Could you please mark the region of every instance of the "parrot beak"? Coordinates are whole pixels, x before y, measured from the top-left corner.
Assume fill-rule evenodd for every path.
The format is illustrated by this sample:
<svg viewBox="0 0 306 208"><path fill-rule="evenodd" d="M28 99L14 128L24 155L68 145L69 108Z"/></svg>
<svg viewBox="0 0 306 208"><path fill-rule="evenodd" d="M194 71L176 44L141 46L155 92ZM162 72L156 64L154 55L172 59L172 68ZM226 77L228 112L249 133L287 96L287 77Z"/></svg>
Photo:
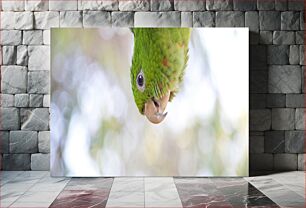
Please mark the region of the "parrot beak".
<svg viewBox="0 0 306 208"><path fill-rule="evenodd" d="M157 99L153 98L146 102L145 104L144 113L149 121L155 124L157 124L163 121L167 114L168 113L164 113L166 107L169 100L170 94L170 90L169 92L162 97L163 98Z"/></svg>

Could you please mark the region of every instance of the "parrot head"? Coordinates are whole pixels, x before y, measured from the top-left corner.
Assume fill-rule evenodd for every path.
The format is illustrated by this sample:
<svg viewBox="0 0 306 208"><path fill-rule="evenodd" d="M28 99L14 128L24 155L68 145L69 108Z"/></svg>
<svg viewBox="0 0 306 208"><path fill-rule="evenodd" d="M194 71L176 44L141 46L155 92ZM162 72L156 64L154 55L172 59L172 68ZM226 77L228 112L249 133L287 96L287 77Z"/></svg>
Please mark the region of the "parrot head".
<svg viewBox="0 0 306 208"><path fill-rule="evenodd" d="M155 124L162 122L165 118L167 114L165 110L168 103L174 96L182 79L184 69L188 58L187 57L189 34L189 30L157 28L134 28L132 31L134 35L134 48L131 71L130 72L132 89L135 102L140 113L146 116L149 121ZM186 41L181 40L186 36ZM186 35L182 35L182 31L186 33Z"/></svg>
<svg viewBox="0 0 306 208"><path fill-rule="evenodd" d="M165 110L170 98L171 92L170 90L167 90L167 86L160 80L156 77L154 77L154 73L150 73L155 70L150 68L150 66L146 66L141 67L140 65L134 64L131 70L131 75L132 89L135 101L136 104L140 113L146 116L149 121L155 124L162 122L166 116ZM149 67L145 69L144 67Z"/></svg>

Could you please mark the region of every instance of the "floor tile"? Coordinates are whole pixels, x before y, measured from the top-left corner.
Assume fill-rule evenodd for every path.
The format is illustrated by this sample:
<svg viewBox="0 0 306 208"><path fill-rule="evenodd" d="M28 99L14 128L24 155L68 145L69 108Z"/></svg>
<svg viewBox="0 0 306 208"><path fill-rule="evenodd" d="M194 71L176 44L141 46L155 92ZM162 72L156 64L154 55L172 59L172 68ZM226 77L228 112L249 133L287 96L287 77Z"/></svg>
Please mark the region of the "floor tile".
<svg viewBox="0 0 306 208"><path fill-rule="evenodd" d="M277 182L289 189L295 192L304 198L305 198L305 171L304 173L300 171L294 171L292 172L280 173L269 175L269 176Z"/></svg>
<svg viewBox="0 0 306 208"><path fill-rule="evenodd" d="M33 183L34 184L30 183L22 182L14 183L10 182L5 184L1 187L1 197L3 197L3 196L11 193L15 193L19 192L18 193L22 192L22 193L26 191L35 184Z"/></svg>
<svg viewBox="0 0 306 208"><path fill-rule="evenodd" d="M113 178L72 178L68 184L66 185L65 190L98 190L96 189L103 190L108 190L108 192L111 188L113 183Z"/></svg>
<svg viewBox="0 0 306 208"><path fill-rule="evenodd" d="M51 202L25 202L19 201L21 202L16 202L11 205L10 208L48 208L50 206Z"/></svg>
<svg viewBox="0 0 306 208"><path fill-rule="evenodd" d="M122 177L120 178L115 178L114 181L112 185L111 192L144 192L144 180L143 178L127 177Z"/></svg>
<svg viewBox="0 0 306 208"><path fill-rule="evenodd" d="M182 204L172 177L146 177L145 179L144 177L145 185L145 206L148 207L182 207Z"/></svg>
<svg viewBox="0 0 306 208"><path fill-rule="evenodd" d="M288 207L304 207L305 205L305 199L301 196L293 191L287 188L283 185L275 181L275 180L268 176L263 176L265 177L256 177L248 178L247 180L260 191L272 200L277 204L281 206Z"/></svg>
<svg viewBox="0 0 306 208"><path fill-rule="evenodd" d="M105 207L109 193L110 192L98 190L65 190L60 193L60 194L52 204L49 208L69 208L74 207L83 208L87 207L96 208L101 208Z"/></svg>
<svg viewBox="0 0 306 208"><path fill-rule="evenodd" d="M273 174L266 176L239 178L224 178L170 177L131 177L109 178L56 178L50 177L49 172L5 171L1 175L1 207L47 207L51 204L52 208L65 207L79 207L83 208L92 207L109 207L113 208L124 207L147 207L151 208L164 207L195 207L199 208L210 207L228 207L232 208L239 207L259 207L263 208L278 207L305 207L305 172L294 172Z"/></svg>
<svg viewBox="0 0 306 208"><path fill-rule="evenodd" d="M25 183L33 183L31 184L38 182L41 178L46 177L47 177L48 173L49 172L43 171L25 171L23 172L15 177L15 178L10 181L10 183L16 183L20 182Z"/></svg>
<svg viewBox="0 0 306 208"><path fill-rule="evenodd" d="M20 197L18 199L16 202L53 202L56 197L57 197L60 192L61 191L54 192L56 191L48 191L42 190L40 191L32 192L28 191L25 193Z"/></svg>
<svg viewBox="0 0 306 208"><path fill-rule="evenodd" d="M144 196L144 192L111 192L108 199L106 207L109 208L117 208L121 207L123 208L134 207L132 208L144 207L145 205Z"/></svg>
<svg viewBox="0 0 306 208"><path fill-rule="evenodd" d="M183 207L232 207L232 205L228 202L223 194L217 189L215 184L212 181L215 179L205 178L186 178L188 179L180 178L175 178L175 182Z"/></svg>
<svg viewBox="0 0 306 208"><path fill-rule="evenodd" d="M38 191L42 190L55 191L62 191L69 181L71 179L67 178L55 178L51 179L47 178L42 178L44 179L41 179L31 187L28 191Z"/></svg>
<svg viewBox="0 0 306 208"><path fill-rule="evenodd" d="M20 197L23 193L19 194L13 195L15 194L8 195L4 195L4 197L1 197L0 203L0 207L2 208L4 207L8 207Z"/></svg>
<svg viewBox="0 0 306 208"><path fill-rule="evenodd" d="M177 208L182 207L182 204L177 191L175 187L174 189L170 189L157 191L151 192L145 192L145 206L148 207L175 207Z"/></svg>
<svg viewBox="0 0 306 208"><path fill-rule="evenodd" d="M147 177L145 178L144 179L144 183L145 191L148 192L153 192L162 190L175 189L176 189L173 178L171 177Z"/></svg>
<svg viewBox="0 0 306 208"><path fill-rule="evenodd" d="M1 173L0 171L0 176L1 180L0 181L1 186L17 177L19 175L23 173L25 171L2 171Z"/></svg>

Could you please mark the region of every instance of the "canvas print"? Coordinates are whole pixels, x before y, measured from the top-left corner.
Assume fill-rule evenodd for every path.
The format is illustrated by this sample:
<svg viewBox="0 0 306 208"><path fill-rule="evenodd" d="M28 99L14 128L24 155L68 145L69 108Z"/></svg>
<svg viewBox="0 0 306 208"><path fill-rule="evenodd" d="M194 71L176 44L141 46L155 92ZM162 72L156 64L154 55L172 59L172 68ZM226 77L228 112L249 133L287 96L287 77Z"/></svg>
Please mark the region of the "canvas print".
<svg viewBox="0 0 306 208"><path fill-rule="evenodd" d="M248 176L248 128L249 122L248 111L249 107L248 28L107 28L85 29L58 29L51 30L51 175L56 176L76 176L80 177L103 176Z"/></svg>

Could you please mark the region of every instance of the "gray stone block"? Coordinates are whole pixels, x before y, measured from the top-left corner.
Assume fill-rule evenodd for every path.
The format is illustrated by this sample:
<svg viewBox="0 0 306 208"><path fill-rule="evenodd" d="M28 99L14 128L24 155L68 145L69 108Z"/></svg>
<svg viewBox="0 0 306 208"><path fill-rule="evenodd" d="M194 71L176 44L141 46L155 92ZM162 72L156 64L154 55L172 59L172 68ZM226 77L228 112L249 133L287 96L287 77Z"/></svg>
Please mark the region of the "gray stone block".
<svg viewBox="0 0 306 208"><path fill-rule="evenodd" d="M275 10L282 11L286 11L288 8L288 4L287 0L275 0Z"/></svg>
<svg viewBox="0 0 306 208"><path fill-rule="evenodd" d="M300 16L299 12L292 12L286 11L281 13L281 29L284 30L299 30L300 26L299 23L300 19L299 21Z"/></svg>
<svg viewBox="0 0 306 208"><path fill-rule="evenodd" d="M36 108L34 109L24 109L21 111L22 121L21 129L24 130L40 131L44 131L49 130L49 109L47 108Z"/></svg>
<svg viewBox="0 0 306 208"><path fill-rule="evenodd" d="M181 27L192 27L193 25L193 13L191 12L181 12Z"/></svg>
<svg viewBox="0 0 306 208"><path fill-rule="evenodd" d="M206 0L206 9L209 10L213 10L215 11L220 10L224 11L228 10L232 10L233 8L233 4L232 0Z"/></svg>
<svg viewBox="0 0 306 208"><path fill-rule="evenodd" d="M0 153L9 153L9 132L7 131L0 131Z"/></svg>
<svg viewBox="0 0 306 208"><path fill-rule="evenodd" d="M292 130L296 127L294 127L295 117L295 109L285 108L276 108L272 109L272 129L275 130Z"/></svg>
<svg viewBox="0 0 306 208"><path fill-rule="evenodd" d="M304 31L299 31L295 32L296 36L295 35L296 39L296 44L304 44Z"/></svg>
<svg viewBox="0 0 306 208"><path fill-rule="evenodd" d="M306 29L304 28L305 26L305 17L304 16L305 12L300 12L300 29L302 30Z"/></svg>
<svg viewBox="0 0 306 208"><path fill-rule="evenodd" d="M1 69L1 81L2 93L14 94L17 93L22 93L26 92L27 83L26 80L27 76L27 72L26 67L18 66L2 66Z"/></svg>
<svg viewBox="0 0 306 208"><path fill-rule="evenodd" d="M252 136L264 136L264 132L262 131L249 131L249 135Z"/></svg>
<svg viewBox="0 0 306 208"><path fill-rule="evenodd" d="M43 99L44 95L38 94L30 94L30 98L29 107L42 107L43 105Z"/></svg>
<svg viewBox="0 0 306 208"><path fill-rule="evenodd" d="M2 64L5 65L12 65L16 64L17 54L16 46L2 46Z"/></svg>
<svg viewBox="0 0 306 208"><path fill-rule="evenodd" d="M10 153L36 153L38 150L38 141L37 132L35 131L11 131L10 134Z"/></svg>
<svg viewBox="0 0 306 208"><path fill-rule="evenodd" d="M49 79L49 71L33 71L28 73L28 93L32 93L47 94L49 93L49 84L50 86Z"/></svg>
<svg viewBox="0 0 306 208"><path fill-rule="evenodd" d="M273 36L273 44L279 44L286 45L295 44L295 33L290 31L274 31Z"/></svg>
<svg viewBox="0 0 306 208"><path fill-rule="evenodd" d="M244 18L244 13L239 11L231 12L233 11L220 11L216 12L216 26L219 27L244 27L244 22L245 16Z"/></svg>
<svg viewBox="0 0 306 208"><path fill-rule="evenodd" d="M180 19L180 12L174 11L170 11L172 12L136 12L134 18L134 26L137 27L180 27L181 24Z"/></svg>
<svg viewBox="0 0 306 208"><path fill-rule="evenodd" d="M289 63L292 64L299 64L300 60L300 58L299 54L300 50L298 45L291 45L289 49Z"/></svg>
<svg viewBox="0 0 306 208"><path fill-rule="evenodd" d="M151 8L150 6L152 12L153 11L169 11L174 9L174 0L160 0L158 1L154 0L150 0Z"/></svg>
<svg viewBox="0 0 306 208"><path fill-rule="evenodd" d="M44 95L43 100L43 107L50 107L50 95Z"/></svg>
<svg viewBox="0 0 306 208"><path fill-rule="evenodd" d="M34 28L39 29L49 29L52 27L59 27L59 12L55 11L47 11L43 12L34 12L34 19L35 25L34 23Z"/></svg>
<svg viewBox="0 0 306 208"><path fill-rule="evenodd" d="M17 45L17 62L16 60L17 65L21 65L24 66L28 65L28 51L27 46L23 45L19 45L18 47Z"/></svg>
<svg viewBox="0 0 306 208"><path fill-rule="evenodd" d="M265 152L268 153L284 153L285 151L285 132L283 131L269 131L265 132L265 137L264 142Z"/></svg>
<svg viewBox="0 0 306 208"><path fill-rule="evenodd" d="M302 80L302 93L305 93L304 81L306 78L306 73L304 73L305 69L305 67L303 66L301 67L302 71L302 77L301 75Z"/></svg>
<svg viewBox="0 0 306 208"><path fill-rule="evenodd" d="M1 41L2 45L17 45L21 44L22 40L22 38L21 31L19 30L2 30L1 33Z"/></svg>
<svg viewBox="0 0 306 208"><path fill-rule="evenodd" d="M273 170L273 156L274 155L265 153L263 154L250 154L250 170Z"/></svg>
<svg viewBox="0 0 306 208"><path fill-rule="evenodd" d="M266 94L250 94L250 109L262 109L266 107Z"/></svg>
<svg viewBox="0 0 306 208"><path fill-rule="evenodd" d="M300 11L304 10L304 0L288 0L288 9L291 10Z"/></svg>
<svg viewBox="0 0 306 208"><path fill-rule="evenodd" d="M70 10L77 10L78 8L78 0L68 0L70 1L64 0L51 1L53 0L49 1L49 10L61 11Z"/></svg>
<svg viewBox="0 0 306 208"><path fill-rule="evenodd" d="M304 57L305 59L304 51L305 53L304 45L300 45L300 53L299 51L300 57L300 65L305 65L305 64Z"/></svg>
<svg viewBox="0 0 306 208"><path fill-rule="evenodd" d="M2 4L2 10L5 11L23 11L24 9L24 1L3 1Z"/></svg>
<svg viewBox="0 0 306 208"><path fill-rule="evenodd" d="M0 130L16 130L20 128L20 123L19 110L16 108L0 108L1 117Z"/></svg>
<svg viewBox="0 0 306 208"><path fill-rule="evenodd" d="M256 10L257 5L256 1L252 0L242 0L244 1L238 0L233 0L233 2L234 10L243 11L247 11Z"/></svg>
<svg viewBox="0 0 306 208"><path fill-rule="evenodd" d="M285 107L286 105L286 95L284 94L267 94L267 107L272 108Z"/></svg>
<svg viewBox="0 0 306 208"><path fill-rule="evenodd" d="M48 46L28 46L29 61L28 62L28 68L30 71L39 70L50 70L50 47Z"/></svg>
<svg viewBox="0 0 306 208"><path fill-rule="evenodd" d="M37 154L32 154L31 157L31 170L44 171L50 170L50 155L48 154L43 154L39 153Z"/></svg>
<svg viewBox="0 0 306 208"><path fill-rule="evenodd" d="M261 109L259 110L250 110L250 130L253 131L262 131L269 130L271 127L271 110L269 109Z"/></svg>
<svg viewBox="0 0 306 208"><path fill-rule="evenodd" d="M288 5L287 7L288 4L287 0L275 0L275 10L284 11L286 11L288 7Z"/></svg>
<svg viewBox="0 0 306 208"><path fill-rule="evenodd" d="M15 97L15 107L28 107L29 105L29 98L28 94L16 94Z"/></svg>
<svg viewBox="0 0 306 208"><path fill-rule="evenodd" d="M268 85L268 74L266 70L262 70L264 71L252 71L250 74L250 92L253 93L267 93Z"/></svg>
<svg viewBox="0 0 306 208"><path fill-rule="evenodd" d="M148 0L119 0L119 10L122 11L148 11L150 7L150 1Z"/></svg>
<svg viewBox="0 0 306 208"><path fill-rule="evenodd" d="M290 171L297 170L297 164L298 166L297 159L297 154L275 154L274 157L274 169L277 170L286 171Z"/></svg>
<svg viewBox="0 0 306 208"><path fill-rule="evenodd" d="M174 9L180 11L204 11L205 9L205 1L201 0L186 1L178 0L174 0Z"/></svg>
<svg viewBox="0 0 306 208"><path fill-rule="evenodd" d="M100 11L84 11L83 14L83 26L86 27L96 27L111 26L111 16L110 12Z"/></svg>
<svg viewBox="0 0 306 208"><path fill-rule="evenodd" d="M82 0L78 0L78 10L95 10L114 11L118 10L119 6L119 2L118 0L106 1L94 1Z"/></svg>
<svg viewBox="0 0 306 208"><path fill-rule="evenodd" d="M0 94L0 106L3 107L13 107L14 105L14 95L8 94Z"/></svg>
<svg viewBox="0 0 306 208"><path fill-rule="evenodd" d="M26 170L30 170L31 160L30 154L4 154L3 157L3 170L17 171Z"/></svg>
<svg viewBox="0 0 306 208"><path fill-rule="evenodd" d="M260 31L260 41L259 39L260 44L272 44L273 39L272 36L273 38L272 33L272 31Z"/></svg>
<svg viewBox="0 0 306 208"><path fill-rule="evenodd" d="M1 22L1 29L3 29L10 30L15 28L15 19L11 17L14 17L14 12L8 12L2 11L0 15L1 15L0 24Z"/></svg>
<svg viewBox="0 0 306 208"><path fill-rule="evenodd" d="M25 2L25 10L28 11L44 11L48 10L49 6L49 1L43 0L28 0L26 1Z"/></svg>
<svg viewBox="0 0 306 208"><path fill-rule="evenodd" d="M38 133L38 148L40 153L49 153L50 151L50 132L48 131L42 131Z"/></svg>
<svg viewBox="0 0 306 208"><path fill-rule="evenodd" d="M34 20L32 12L22 11L24 12L16 12L14 13L15 23L15 29L17 29L28 30L33 29L34 24L33 20Z"/></svg>
<svg viewBox="0 0 306 208"><path fill-rule="evenodd" d="M61 11L60 14L60 27L82 27L82 11Z"/></svg>
<svg viewBox="0 0 306 208"><path fill-rule="evenodd" d="M305 163L306 159L305 161L306 155L306 154L298 154L298 170L301 171L305 171L306 170L305 167L306 167Z"/></svg>
<svg viewBox="0 0 306 208"><path fill-rule="evenodd" d="M303 108L297 108L295 114L295 129L300 130L305 130L305 109Z"/></svg>
<svg viewBox="0 0 306 208"><path fill-rule="evenodd" d="M196 27L214 27L215 25L215 14L216 13L207 11L208 12L193 12L193 26Z"/></svg>
<svg viewBox="0 0 306 208"><path fill-rule="evenodd" d="M44 45L50 45L50 30L44 30L43 33L43 41Z"/></svg>
<svg viewBox="0 0 306 208"><path fill-rule="evenodd" d="M264 151L264 137L262 136L250 136L250 140L248 141L250 141L249 146L250 153L263 153Z"/></svg>
<svg viewBox="0 0 306 208"><path fill-rule="evenodd" d="M276 11L259 11L259 18L260 30L269 30L267 31L274 30L280 30L281 26L281 17L280 12Z"/></svg>
<svg viewBox="0 0 306 208"><path fill-rule="evenodd" d="M267 63L270 64L277 64L284 65L289 63L289 46L287 45L269 45L267 48Z"/></svg>
<svg viewBox="0 0 306 208"><path fill-rule="evenodd" d="M43 44L43 37L42 30L30 30L28 31L24 31L23 34L23 44L28 45L39 45Z"/></svg>
<svg viewBox="0 0 306 208"><path fill-rule="evenodd" d="M264 1L262 0L257 0L257 9L260 10L274 10L275 6L275 2L271 0Z"/></svg>
<svg viewBox="0 0 306 208"><path fill-rule="evenodd" d="M245 12L245 26L250 28L248 29L253 32L258 32L259 30L259 21L258 12L254 11L250 12Z"/></svg>
<svg viewBox="0 0 306 208"><path fill-rule="evenodd" d="M112 12L112 25L116 27L133 27L134 25L134 12Z"/></svg>
<svg viewBox="0 0 306 208"><path fill-rule="evenodd" d="M286 97L286 106L290 108L295 108L304 107L304 94L287 94Z"/></svg>
<svg viewBox="0 0 306 208"><path fill-rule="evenodd" d="M306 133L303 131L286 131L285 134L285 152L288 153L304 153L305 145L304 134Z"/></svg>

